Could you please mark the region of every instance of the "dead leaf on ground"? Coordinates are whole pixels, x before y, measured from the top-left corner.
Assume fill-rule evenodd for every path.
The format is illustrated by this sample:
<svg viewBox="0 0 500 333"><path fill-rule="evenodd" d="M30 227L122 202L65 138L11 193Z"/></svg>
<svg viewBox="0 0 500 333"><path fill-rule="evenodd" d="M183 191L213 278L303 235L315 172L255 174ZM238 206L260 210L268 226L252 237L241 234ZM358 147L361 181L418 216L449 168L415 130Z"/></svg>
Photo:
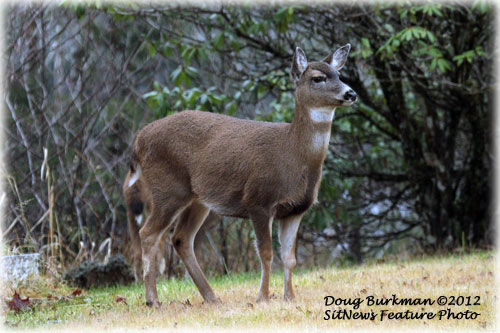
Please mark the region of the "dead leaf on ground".
<svg viewBox="0 0 500 333"><path fill-rule="evenodd" d="M17 312L23 311L30 308L31 302L28 297L22 300L17 291L16 291L13 296L12 300L7 302L7 304L10 310L13 310Z"/></svg>
<svg viewBox="0 0 500 333"><path fill-rule="evenodd" d="M76 289L72 292L72 296L74 297L78 297L77 296L81 295L82 291L83 290L81 290L77 288L78 289Z"/></svg>
<svg viewBox="0 0 500 333"><path fill-rule="evenodd" d="M48 301L57 301L61 299L61 296L58 296L48 295L47 298Z"/></svg>
<svg viewBox="0 0 500 333"><path fill-rule="evenodd" d="M123 303L127 305L128 305L126 301L126 298L121 296L116 296L115 299L115 303Z"/></svg>

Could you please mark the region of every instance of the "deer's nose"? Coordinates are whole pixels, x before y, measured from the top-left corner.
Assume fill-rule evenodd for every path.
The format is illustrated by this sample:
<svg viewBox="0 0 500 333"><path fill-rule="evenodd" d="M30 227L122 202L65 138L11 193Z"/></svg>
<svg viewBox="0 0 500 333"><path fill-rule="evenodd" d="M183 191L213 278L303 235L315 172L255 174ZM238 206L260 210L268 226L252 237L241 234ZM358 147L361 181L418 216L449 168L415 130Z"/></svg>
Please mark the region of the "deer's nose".
<svg viewBox="0 0 500 333"><path fill-rule="evenodd" d="M344 96L344 100L355 101L356 101L357 97L355 92L351 89L347 91Z"/></svg>

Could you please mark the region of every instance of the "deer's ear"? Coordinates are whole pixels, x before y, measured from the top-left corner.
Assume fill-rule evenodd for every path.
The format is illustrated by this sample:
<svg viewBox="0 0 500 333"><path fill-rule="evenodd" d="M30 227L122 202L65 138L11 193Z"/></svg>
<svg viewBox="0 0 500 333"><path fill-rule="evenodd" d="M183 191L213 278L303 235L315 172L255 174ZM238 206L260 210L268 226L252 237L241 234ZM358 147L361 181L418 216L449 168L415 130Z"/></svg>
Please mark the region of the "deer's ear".
<svg viewBox="0 0 500 333"><path fill-rule="evenodd" d="M294 54L292 63L291 72L290 74L293 81L296 82L298 81L305 70L308 64L306 56L303 50L298 47L297 47Z"/></svg>
<svg viewBox="0 0 500 333"><path fill-rule="evenodd" d="M349 43L348 43L337 50L333 53L328 56L324 59L322 61L327 63L329 64L338 71L343 67L347 59L351 46Z"/></svg>

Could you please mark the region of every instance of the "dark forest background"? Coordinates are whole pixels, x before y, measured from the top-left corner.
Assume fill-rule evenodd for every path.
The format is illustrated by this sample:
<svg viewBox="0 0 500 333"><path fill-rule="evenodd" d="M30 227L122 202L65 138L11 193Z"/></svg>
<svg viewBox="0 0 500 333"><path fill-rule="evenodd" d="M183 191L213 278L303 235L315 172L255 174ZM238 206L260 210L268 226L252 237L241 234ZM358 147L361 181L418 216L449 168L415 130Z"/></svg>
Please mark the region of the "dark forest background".
<svg viewBox="0 0 500 333"><path fill-rule="evenodd" d="M121 190L131 146L137 130L151 121L185 109L197 109L251 119L291 122L294 112L293 86L288 74L294 48L299 45L311 60L319 60L346 42L352 43L351 55L340 77L357 92L359 100L353 107L337 109L318 202L306 215L299 230L298 263L303 266L356 262L390 255L409 256L424 252L465 250L492 246L493 229L491 200L493 151L492 128L494 9L484 1L471 2L374 4L251 6L237 6L208 4L191 7L164 4L153 6L65 2L59 5L21 4L4 7L6 39L4 49L5 118L2 127L7 165L2 171L5 213L2 235L10 253L39 252L55 272L85 261L129 251L125 209ZM234 272L258 269L258 261L253 245L254 234L249 221L224 218L202 234L202 262L208 269Z"/></svg>

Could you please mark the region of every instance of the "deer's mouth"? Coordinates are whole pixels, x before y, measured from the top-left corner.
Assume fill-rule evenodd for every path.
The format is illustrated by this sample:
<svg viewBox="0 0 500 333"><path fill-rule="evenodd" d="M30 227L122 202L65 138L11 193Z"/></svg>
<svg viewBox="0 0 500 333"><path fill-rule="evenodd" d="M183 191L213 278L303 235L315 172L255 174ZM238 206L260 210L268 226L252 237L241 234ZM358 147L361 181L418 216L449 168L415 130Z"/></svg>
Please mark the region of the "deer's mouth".
<svg viewBox="0 0 500 333"><path fill-rule="evenodd" d="M341 103L342 101L342 106L352 106L350 105L354 104L355 100L342 100Z"/></svg>
<svg viewBox="0 0 500 333"><path fill-rule="evenodd" d="M335 101L337 106L350 106L356 101L350 100L340 99L336 99Z"/></svg>

